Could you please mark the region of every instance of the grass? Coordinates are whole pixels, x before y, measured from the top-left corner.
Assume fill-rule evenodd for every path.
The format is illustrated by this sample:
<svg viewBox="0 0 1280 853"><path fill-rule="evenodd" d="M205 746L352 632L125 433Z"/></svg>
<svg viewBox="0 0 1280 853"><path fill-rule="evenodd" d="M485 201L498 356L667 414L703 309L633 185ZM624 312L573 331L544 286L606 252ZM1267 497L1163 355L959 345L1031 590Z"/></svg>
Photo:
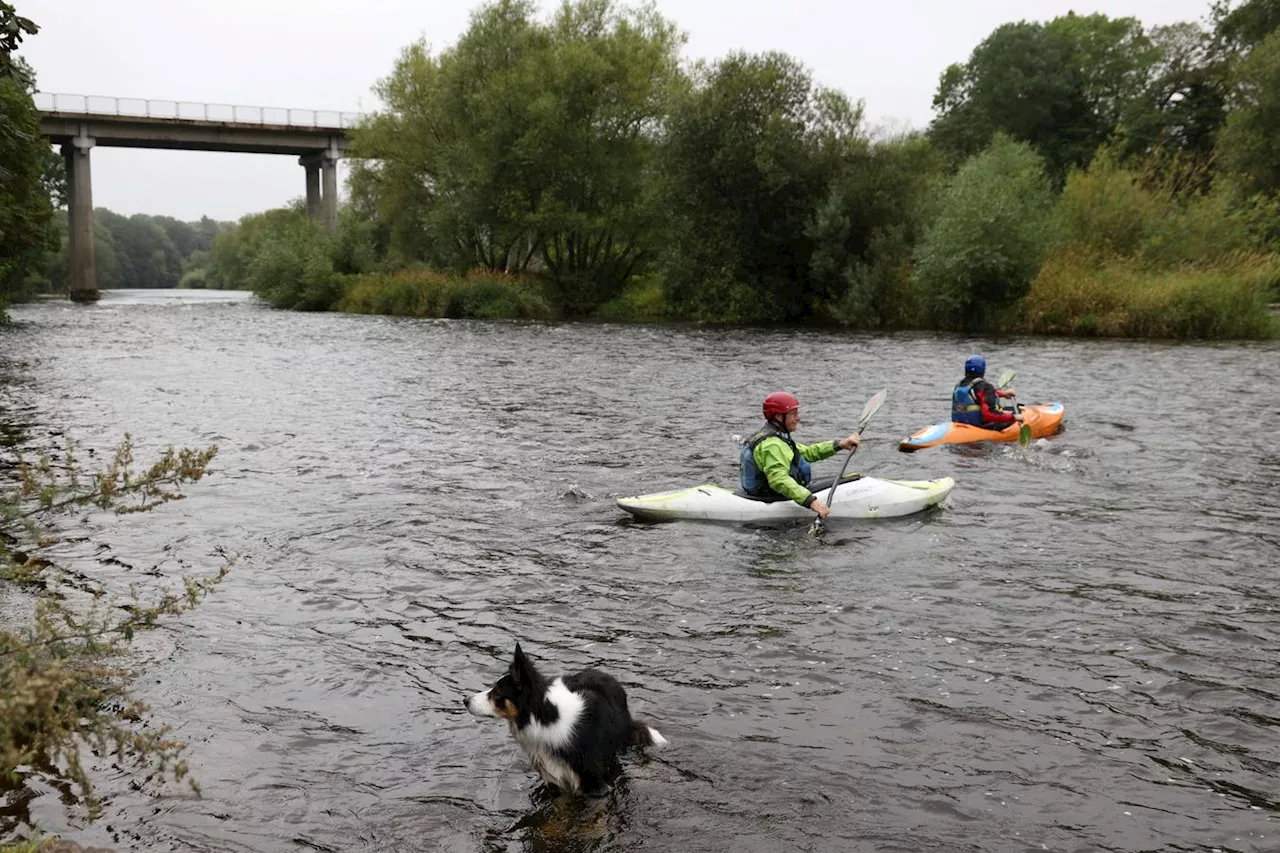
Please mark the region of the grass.
<svg viewBox="0 0 1280 853"><path fill-rule="evenodd" d="M473 272L463 276L426 269L409 269L390 273L371 273L347 277L343 294L335 307L338 311L413 317L491 319L552 319L554 312L537 284L530 279L484 272Z"/></svg>
<svg viewBox="0 0 1280 853"><path fill-rule="evenodd" d="M1065 247L1046 260L1023 303L1024 331L1055 334L1186 339L1263 339L1275 337L1280 329L1267 307L1280 283L1280 256L1242 253L1228 255L1210 263L1155 270L1133 259L1102 258L1078 247Z"/></svg>

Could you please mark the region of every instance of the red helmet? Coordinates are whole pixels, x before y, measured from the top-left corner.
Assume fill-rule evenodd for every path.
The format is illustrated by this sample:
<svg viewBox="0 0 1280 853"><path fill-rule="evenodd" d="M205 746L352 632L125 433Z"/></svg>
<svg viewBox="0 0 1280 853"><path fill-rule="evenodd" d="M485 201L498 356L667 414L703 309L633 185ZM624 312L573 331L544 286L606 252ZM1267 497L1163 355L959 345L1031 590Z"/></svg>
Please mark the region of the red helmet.
<svg viewBox="0 0 1280 853"><path fill-rule="evenodd" d="M799 408L800 404L796 397L786 392L774 392L767 396L763 403L763 413L766 420L772 420L775 416L784 415Z"/></svg>

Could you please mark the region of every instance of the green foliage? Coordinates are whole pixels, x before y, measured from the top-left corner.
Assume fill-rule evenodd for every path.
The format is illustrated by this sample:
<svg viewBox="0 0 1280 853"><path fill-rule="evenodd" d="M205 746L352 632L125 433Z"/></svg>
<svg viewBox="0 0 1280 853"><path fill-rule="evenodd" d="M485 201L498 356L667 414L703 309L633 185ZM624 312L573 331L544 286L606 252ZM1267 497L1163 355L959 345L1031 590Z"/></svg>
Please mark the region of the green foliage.
<svg viewBox="0 0 1280 853"><path fill-rule="evenodd" d="M1271 338L1277 334L1276 321L1269 313L1268 304L1280 283L1280 260L1275 256L1240 254L1226 256L1211 264L1154 269L1135 260L1103 259L1082 249L1069 247L1054 254L1044 265L1033 284L1025 304L1026 332L1107 336L1223 339L1228 338Z"/></svg>
<svg viewBox="0 0 1280 853"><path fill-rule="evenodd" d="M663 203L670 216L670 236L663 266L671 306L678 314L704 322L787 322L808 316L821 306L826 288L810 274L814 243L806 227L828 194L830 181L845 156L866 146L859 128L862 113L841 94L815 86L808 71L788 56L772 53L761 55L733 54L713 65L697 67L692 89L678 101L669 120L663 163Z"/></svg>
<svg viewBox="0 0 1280 853"><path fill-rule="evenodd" d="M3 72L7 66L7 53L0 49L0 317L5 317L3 308L13 290L19 287L31 268L43 262L52 216L52 205L42 182L48 145L41 134L38 113L24 81ZM16 35L0 29L0 39L20 40L24 27L19 23ZM12 12L0 7L0 26Z"/></svg>
<svg viewBox="0 0 1280 853"><path fill-rule="evenodd" d="M113 252L120 269L120 286L136 288L167 288L175 286L181 275L182 257L165 229L156 218L142 214L126 217L103 208L94 211L95 229L99 220L110 234Z"/></svg>
<svg viewBox="0 0 1280 853"><path fill-rule="evenodd" d="M938 216L917 248L914 279L925 316L941 327L979 328L991 319L994 311L1024 296L1051 242L1053 197L1041 158L1029 145L1000 136L988 150L964 164L943 192Z"/></svg>
<svg viewBox="0 0 1280 853"><path fill-rule="evenodd" d="M974 50L967 63L951 66L943 73L933 106L938 113L930 132L937 145L960 161L985 148L998 131L1033 145L1045 158L1050 176L1060 181L1070 166L1088 163L1097 147L1109 138L1131 103L1146 89L1153 69L1160 57L1138 21L1131 18L1111 19L1101 14L1080 16L1070 13L1044 24L1023 22L1001 25Z"/></svg>
<svg viewBox="0 0 1280 853"><path fill-rule="evenodd" d="M176 780L189 779L181 742L173 739L169 727L144 725L146 707L130 696L122 657L135 634L194 607L227 574L234 559L228 558L214 574L204 579L183 579L180 587L161 594L155 601L111 602L81 574L74 576L44 556L58 541L45 527L63 515L90 507L122 513L147 511L182 496L181 486L202 479L217 449L169 451L144 471L135 471L131 439L127 435L103 470L89 475L81 469L71 443L58 463L46 452L34 461L18 460L18 481L0 496L0 581L23 584L50 593L39 598L30 625L0 627L0 776L9 787L31 780L71 782L65 803L84 803L93 818L99 807L81 759L83 750L133 766L145 777L170 775ZM82 606L68 595L74 591L89 592L90 601Z"/></svg>
<svg viewBox="0 0 1280 853"><path fill-rule="evenodd" d="M924 136L914 134L899 138L879 141L847 156L826 200L821 204L807 230L815 245L810 267L816 283L823 288L827 313L841 324L867 328L903 326L912 322L916 312L910 287L911 255L933 213L934 200L944 178L945 162Z"/></svg>
<svg viewBox="0 0 1280 853"><path fill-rule="evenodd" d="M536 284L528 277L509 276L478 270L464 276L424 269L410 269L391 274L375 273L350 277L336 308L341 311L401 316L464 319L551 319L555 314Z"/></svg>
<svg viewBox="0 0 1280 853"><path fill-rule="evenodd" d="M1280 30L1276 30L1264 39L1239 62L1233 73L1233 107L1219 140L1219 156L1224 167L1251 190L1261 192L1280 192Z"/></svg>
<svg viewBox="0 0 1280 853"><path fill-rule="evenodd" d="M37 34L39 28L32 20L18 15L14 6L4 0L0 0L0 78L12 76L13 72L13 60L11 54L18 49L25 36Z"/></svg>
<svg viewBox="0 0 1280 853"><path fill-rule="evenodd" d="M531 270L536 259L554 297L569 314L586 314L615 293L646 263L659 214L648 191L654 170L655 130L679 76L677 32L651 8L621 9L608 0L580 0L562 5L550 24L535 22L532 2L497 0L473 12L471 26L454 47L434 57L423 42L409 47L376 90L388 107L356 130L356 153L372 158L353 171L352 188L360 206L377 212L391 258L400 261L424 261L460 272L476 265L493 272L517 273Z"/></svg>
<svg viewBox="0 0 1280 853"><path fill-rule="evenodd" d="M333 254L334 269L341 274L359 274L372 271L377 264L376 235L375 223L359 214L351 205L340 207L339 214L339 227Z"/></svg>
<svg viewBox="0 0 1280 853"><path fill-rule="evenodd" d="M1124 257L1150 268L1169 268L1184 264L1211 263L1227 255L1262 247L1246 211L1240 208L1239 200L1224 185L1208 192L1180 191L1181 186L1201 183L1178 174L1169 164L1153 160L1144 171L1123 168L1112 151L1104 149L1086 171L1073 171L1057 204L1056 212L1063 244L1098 257Z"/></svg>
<svg viewBox="0 0 1280 853"><path fill-rule="evenodd" d="M322 225L299 213L291 217L275 220L279 228L259 245L255 254L247 262L246 275L247 287L274 307L301 310L329 310L341 294L340 276L334 270L333 258L335 242Z"/></svg>
<svg viewBox="0 0 1280 853"><path fill-rule="evenodd" d="M197 267L189 270L185 273L179 282L178 287L182 289L206 289L207 285L208 272L206 268Z"/></svg>
<svg viewBox="0 0 1280 853"><path fill-rule="evenodd" d="M1215 24L1215 36L1225 49L1237 53L1246 53L1280 28L1280 0L1248 0L1235 6L1225 0L1214 4L1213 13Z"/></svg>
<svg viewBox="0 0 1280 853"><path fill-rule="evenodd" d="M664 286L656 275L634 278L622 292L612 300L600 306L596 314L598 319L617 322L648 323L660 322L669 318Z"/></svg>
<svg viewBox="0 0 1280 853"><path fill-rule="evenodd" d="M168 288L179 286L185 275L197 267L205 267L216 235L230 229L230 225L204 217L198 222L183 222L170 217L141 214L126 217L105 208L96 208L94 213L95 261L99 288L104 289L133 288ZM66 211L58 211L52 226L53 249L45 266L44 290L65 291L69 274L69 247Z"/></svg>
<svg viewBox="0 0 1280 853"><path fill-rule="evenodd" d="M1118 133L1126 153L1141 157L1189 157L1206 164L1212 155L1215 136L1225 120L1228 91L1226 76L1227 66L1210 33L1194 22L1181 22L1152 29L1151 40L1158 57L1140 94L1126 105Z"/></svg>
<svg viewBox="0 0 1280 853"><path fill-rule="evenodd" d="M250 290L275 307L305 310L330 310L341 295L341 278L333 266L338 243L320 224L310 219L298 204L244 217L236 228L218 235L211 251L205 283L219 289L237 289Z"/></svg>

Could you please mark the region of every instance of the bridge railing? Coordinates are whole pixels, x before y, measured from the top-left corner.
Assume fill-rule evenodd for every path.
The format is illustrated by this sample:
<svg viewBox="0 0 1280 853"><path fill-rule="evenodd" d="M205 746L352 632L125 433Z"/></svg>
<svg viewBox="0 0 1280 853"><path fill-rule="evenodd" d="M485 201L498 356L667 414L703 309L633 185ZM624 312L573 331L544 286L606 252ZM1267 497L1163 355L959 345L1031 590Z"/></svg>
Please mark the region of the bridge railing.
<svg viewBox="0 0 1280 853"><path fill-rule="evenodd" d="M318 128L351 128L360 120L362 114L350 112L281 108L181 101L38 92L33 95L37 108L44 111L75 114L123 117L138 117Z"/></svg>

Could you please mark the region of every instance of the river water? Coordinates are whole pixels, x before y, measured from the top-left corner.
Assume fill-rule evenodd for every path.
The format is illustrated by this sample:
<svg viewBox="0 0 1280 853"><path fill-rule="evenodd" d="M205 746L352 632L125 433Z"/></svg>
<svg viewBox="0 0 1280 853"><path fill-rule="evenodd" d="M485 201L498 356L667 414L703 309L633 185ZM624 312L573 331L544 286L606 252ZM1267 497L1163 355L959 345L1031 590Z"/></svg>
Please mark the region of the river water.
<svg viewBox="0 0 1280 853"><path fill-rule="evenodd" d="M86 518L65 558L116 592L213 570L218 546L244 555L220 589L176 626L141 638L137 692L186 742L202 797L172 785L135 787L110 765L96 769L105 815L92 825L62 810L55 790L39 788L16 812L79 841L125 849L217 851L1029 851L1280 850L1280 345L1200 344L414 320L273 312L241 294L107 292L95 307L52 302L16 307L17 327L0 333L7 429L27 444L69 434L100 455L130 431L143 461L163 445L220 446L214 473L180 501L143 516ZM854 467L876 476L958 480L945 505L909 519L834 523L816 540L804 528L631 522L612 503L616 496L736 478L734 436L754 429L763 395L785 387L803 400L801 441L847 432L866 398L883 386L890 391ZM516 640L550 675L596 665L623 681L633 709L670 739L669 748L630 758L615 792L600 801L548 800L501 722L469 717L459 700L502 674ZM1066 430L1035 445L897 452L898 438L943 416L965 355L980 349L996 372L1013 366L1021 400L1064 400Z"/></svg>

